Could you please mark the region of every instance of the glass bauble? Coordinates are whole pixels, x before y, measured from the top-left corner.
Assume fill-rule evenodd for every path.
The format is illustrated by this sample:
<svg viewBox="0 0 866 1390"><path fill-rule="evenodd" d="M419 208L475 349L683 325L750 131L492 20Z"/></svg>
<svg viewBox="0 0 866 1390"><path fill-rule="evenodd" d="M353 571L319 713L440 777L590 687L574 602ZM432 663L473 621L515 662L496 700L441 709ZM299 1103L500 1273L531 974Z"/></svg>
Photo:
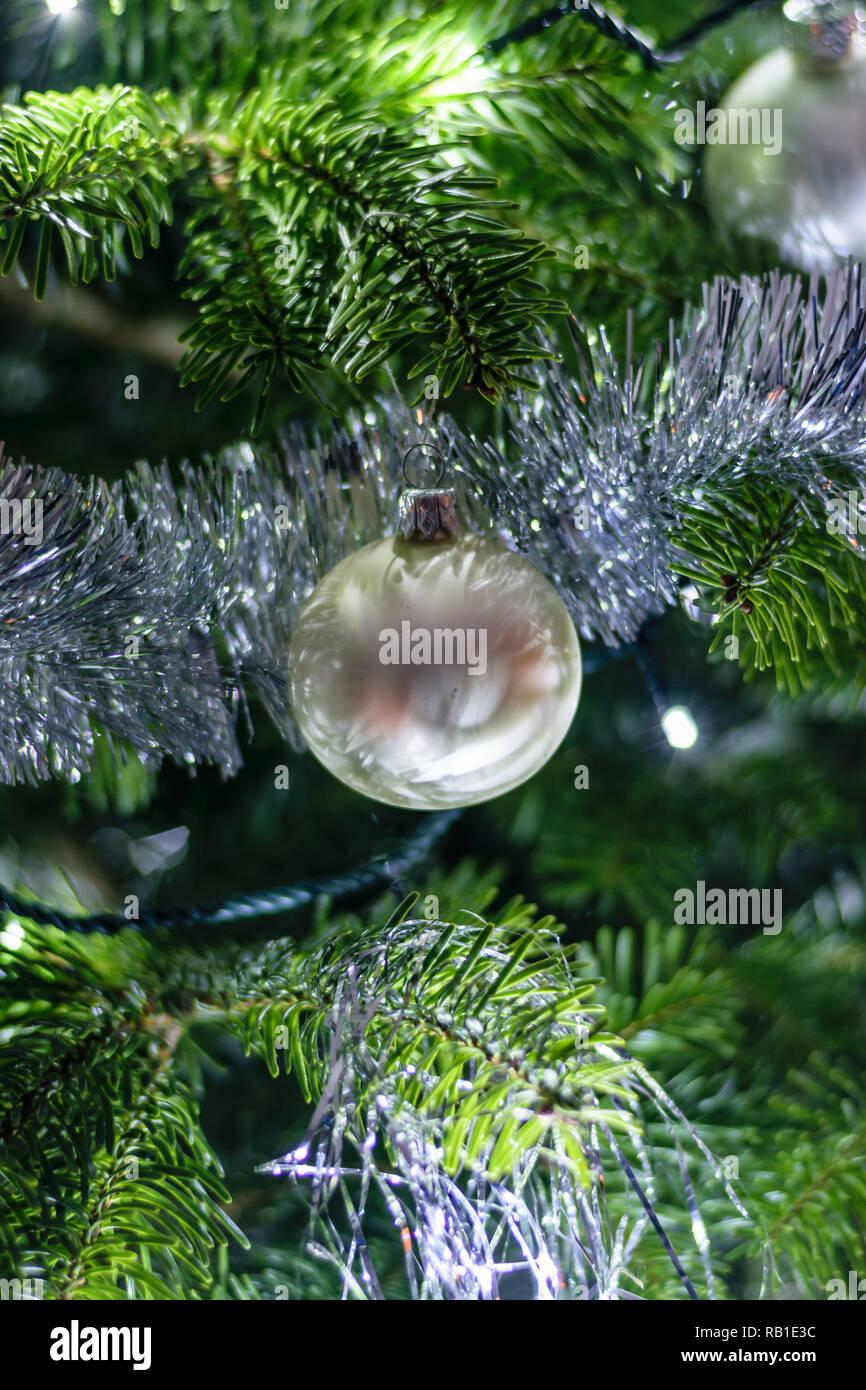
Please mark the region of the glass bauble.
<svg viewBox="0 0 866 1390"><path fill-rule="evenodd" d="M827 68L810 65L803 54L787 48L775 50L751 66L732 86L719 109L724 113L724 123L708 113L703 175L705 196L712 218L721 229L760 238L774 245L781 259L806 272L825 271L849 255L866 261L866 51L858 35L845 56ZM711 143L714 131L725 135L724 143ZM740 137L748 130L753 138L746 144Z"/></svg>
<svg viewBox="0 0 866 1390"><path fill-rule="evenodd" d="M495 797L525 781L551 757L569 728L577 706L581 682L581 658L576 632L563 602L541 572L520 555L487 538L463 532L456 537L431 541L390 538L376 541L344 559L322 579L302 609L290 645L289 678L293 715L313 754L341 781L379 802L422 810L465 806Z"/></svg>

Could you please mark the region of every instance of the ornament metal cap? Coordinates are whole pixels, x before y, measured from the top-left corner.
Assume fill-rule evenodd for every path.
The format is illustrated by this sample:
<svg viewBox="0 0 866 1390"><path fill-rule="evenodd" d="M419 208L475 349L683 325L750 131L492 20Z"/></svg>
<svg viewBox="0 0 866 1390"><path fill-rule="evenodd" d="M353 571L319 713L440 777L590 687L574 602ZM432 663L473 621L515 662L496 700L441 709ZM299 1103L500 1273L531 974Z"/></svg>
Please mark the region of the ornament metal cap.
<svg viewBox="0 0 866 1390"><path fill-rule="evenodd" d="M788 0L783 9L787 42L794 50L803 56L814 70L833 70L851 55L856 35L862 36L866 27L866 14L861 6L850 0Z"/></svg>
<svg viewBox="0 0 866 1390"><path fill-rule="evenodd" d="M404 454L402 467L405 480L411 485L401 494L399 531L404 538L431 541L447 538L456 534L457 526L455 502L453 489L446 489L439 486L445 473L445 461L440 449L433 443L418 443L409 447ZM412 486L407 464L410 455L417 450L426 450L438 456L439 469L434 486Z"/></svg>

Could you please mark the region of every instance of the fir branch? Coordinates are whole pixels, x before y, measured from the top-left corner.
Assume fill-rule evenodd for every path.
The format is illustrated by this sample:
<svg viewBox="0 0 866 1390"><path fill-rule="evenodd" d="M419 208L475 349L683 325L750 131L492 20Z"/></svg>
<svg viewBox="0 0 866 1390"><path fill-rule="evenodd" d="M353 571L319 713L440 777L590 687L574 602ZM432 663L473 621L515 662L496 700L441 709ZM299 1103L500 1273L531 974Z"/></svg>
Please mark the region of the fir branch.
<svg viewBox="0 0 866 1390"><path fill-rule="evenodd" d="M4 956L4 991L0 1006L6 1036L0 1059L5 1089L11 1084L18 1101L0 1149L0 1202L5 1252L13 1271L22 1263L46 1284L45 1296L61 1299L187 1296L191 1282L208 1287L215 1250L236 1229L221 1208L229 1195L219 1180L219 1168L197 1128L196 1104L176 1055L191 1020L190 1001L175 998L171 1011L159 1011L158 995L171 993L128 942L118 944L113 956L87 954L78 941L28 927L26 944ZM103 1027L88 1027L98 999Z"/></svg>
<svg viewBox="0 0 866 1390"><path fill-rule="evenodd" d="M856 547L844 533L832 534L811 519L809 506L802 494L787 495L750 487L718 506L715 517L709 518L702 508L684 514L681 543L686 554L674 567L698 585L699 597L718 607L719 620L709 650L714 653L733 635L740 645L739 662L747 670L775 668L778 686L796 695L814 679L815 655L838 677L852 665L852 656L866 644L866 571Z"/></svg>
<svg viewBox="0 0 866 1390"><path fill-rule="evenodd" d="M253 957L221 958L118 940L104 942L98 972L116 983L131 969L130 996L148 999L136 1045L56 1088L57 1108L41 1131L44 1160L35 1175L0 1150L4 1193L18 1192L15 1220L4 1231L15 1261L26 1248L29 1269L45 1273L53 1297L176 1297L207 1289L227 1231L233 1229L218 1205L227 1198L199 1129L194 1100L185 1083L180 1041L197 1023L230 1031L276 1069L290 1065L313 1108L304 1146L268 1168L325 1181L338 1175L353 1243L365 1236L368 1200L351 1196L353 1165L341 1157L343 1144L359 1153L361 1186L376 1185L400 1225L414 1231L423 1273L419 1281L413 1255L405 1271L413 1297L448 1288L457 1297L493 1296L508 1251L534 1269L540 1296L614 1295L625 1275L609 1244L611 1227L598 1214L599 1195L616 1204L620 1154L648 1192L644 1157L624 1158L639 1131L634 1067L613 1051L617 1039L590 1028L596 1016L592 983L580 981L571 949L562 947L548 920L516 900L484 925L406 920L411 898L385 922L346 928L302 950L274 941ZM80 941L25 926L25 938L8 962L27 1009L11 1004L12 1040L19 1049L42 1025L42 1006L25 990L31 970L84 984L94 972ZM315 1190L316 1235L349 1279L353 1262L328 1211L327 1190ZM659 1220L653 1203L636 1213L627 1199L612 1221L630 1229L629 1259ZM454 1252L486 1228L485 1256L466 1267L480 1274L454 1287ZM558 1245L538 1217L553 1181L571 1232ZM130 1098L112 1106L113 1129L102 1138L95 1122L110 1074L116 1087L124 1070ZM78 1183L86 1195L60 1228L45 1220L37 1200L40 1180L64 1212ZM601 1189L597 1134L617 1132ZM690 1284L700 1275L689 1249L675 1251L675 1266ZM368 1134L381 1127L382 1160L374 1160ZM78 1143L87 1122L93 1149ZM169 1222L173 1258L163 1257Z"/></svg>
<svg viewBox="0 0 866 1390"><path fill-rule="evenodd" d="M453 1258L437 1247L435 1232L448 1230L460 1242L464 1223L434 1216L459 1200L455 1179L473 1198L486 1191L485 1210L511 1210L515 1221L543 1160L555 1190L559 1174L576 1184L570 1240L556 1256L560 1287L573 1288L585 1253L595 1297L624 1272L605 1269L604 1238L592 1222L590 1194L599 1157L589 1136L607 1136L614 1169L605 1168L606 1201L617 1188L611 1172L635 1176L612 1132L631 1142L636 1132L630 1067L615 1051L616 1040L600 1031L592 1038L592 986L573 977L572 952L559 949L544 919L526 931L529 911L517 901L484 927L390 921L383 937L370 931L339 936L308 957L293 956L270 1009L252 1008L245 1023L245 1045L259 1035L275 1075L278 1053L299 1075L306 1096L318 1102L303 1142L268 1169L314 1182L314 1211L324 1208L338 1179L354 1239L327 1247L349 1276L365 1220L365 1189L378 1187L392 1206L417 1212L404 1223L417 1235L419 1267L440 1296L495 1297L481 1279L451 1293ZM538 1236L529 1224L522 1247L527 1267L537 1279L538 1297L551 1297L533 1254ZM643 1190L642 1211L629 1248L636 1246L645 1222L662 1231L656 1209ZM666 1248L691 1297L695 1295L691 1279L668 1241ZM313 1006L298 1001L299 978L321 999ZM352 1178L361 1183L360 1203L348 1195ZM346 1144L359 1156L357 1167L342 1157ZM515 1228L503 1218L500 1235L510 1241ZM470 1262L478 1275L493 1253ZM419 1190L410 1169L424 1174L424 1188ZM385 1151L375 1160L374 1134ZM274 958L259 963L273 976ZM406 1275L413 1287L413 1260Z"/></svg>
<svg viewBox="0 0 866 1390"><path fill-rule="evenodd" d="M128 1020L119 1020L110 1016L97 1026L84 1030L85 1036L73 1045L58 1050L46 1051L36 1072L28 1074L24 1089L18 1092L8 1070L6 1074L6 1087L0 1121L0 1143L11 1144L23 1138L31 1125L40 1123L42 1111L54 1091L73 1084L76 1074L99 1054L106 1044L120 1040L137 1026Z"/></svg>
<svg viewBox="0 0 866 1390"><path fill-rule="evenodd" d="M137 258L143 254L145 234L154 248L159 243L160 226L172 219L167 189L177 162L162 137L166 116L140 94L119 87L88 92L80 88L69 95L29 93L24 107L4 106L0 110L0 232L6 244L0 271L8 275L18 263L30 223L39 223L39 238L33 275L34 298L43 300L55 231L61 240L72 284L91 281L97 274L113 280L125 240Z"/></svg>
<svg viewBox="0 0 866 1390"><path fill-rule="evenodd" d="M492 394L520 379L515 366L537 360L542 351L525 330L556 305L536 294L523 272L545 252L507 229L475 231L485 214L500 206L476 197L474 191L492 183L440 166L438 147L418 142L413 128L379 129L378 124L336 114L326 102L315 118L277 103L257 137L256 155L270 162L279 183L287 177L289 190L311 183L305 202L291 210L293 225L306 205L306 216L334 219L334 240L342 245L343 268L334 288L338 298L326 330L329 349L357 380L370 372L382 350L358 351L359 342L388 343L391 353L410 343L418 332L446 331L446 340L414 366L417 374L438 367L443 378L441 393L447 396L457 381ZM398 288L403 295L401 317L395 322L391 300ZM435 313L427 327L424 295ZM499 308L495 324L490 311L495 302ZM459 368L464 361L470 365L468 377ZM314 188L327 196L313 199ZM362 320L355 307L363 302Z"/></svg>
<svg viewBox="0 0 866 1390"><path fill-rule="evenodd" d="M86 1287L88 1264L97 1255L100 1238L111 1233L118 1213L108 1214L111 1207L117 1205L124 1183L128 1180L127 1167L138 1146L149 1103L160 1086L173 1059L175 1049L183 1034L182 1024L174 1021L154 1059L153 1068L137 1099L135 1107L124 1119L124 1126L115 1137L115 1144L110 1158L91 1197L91 1202L63 1264L53 1275L57 1300L64 1301L73 1299Z"/></svg>
<svg viewBox="0 0 866 1390"><path fill-rule="evenodd" d="M485 376L486 354L453 290L448 273L437 272L431 254L426 254L417 230L401 223L388 208L382 216L371 198L352 180L322 165L304 159L294 166L289 155L283 155L283 160L292 167L300 168L347 203L356 206L361 212L360 225L371 238L395 250L401 260L417 277L441 312L447 329L453 329L471 366L470 374L464 383L467 387L486 388L489 384ZM339 311L329 330L330 337L334 335L334 321L341 322Z"/></svg>
<svg viewBox="0 0 866 1390"><path fill-rule="evenodd" d="M802 1222L811 1203L817 1205L822 1213L826 1208L826 1197L833 1188L839 1189L844 1173L849 1172L857 1174L861 1172L863 1154L866 1147L866 1116L860 1124L837 1145L835 1132L832 1138L833 1147L831 1152L823 1157L817 1170L786 1208L768 1228L770 1242L779 1243L783 1236L788 1236L792 1227Z"/></svg>

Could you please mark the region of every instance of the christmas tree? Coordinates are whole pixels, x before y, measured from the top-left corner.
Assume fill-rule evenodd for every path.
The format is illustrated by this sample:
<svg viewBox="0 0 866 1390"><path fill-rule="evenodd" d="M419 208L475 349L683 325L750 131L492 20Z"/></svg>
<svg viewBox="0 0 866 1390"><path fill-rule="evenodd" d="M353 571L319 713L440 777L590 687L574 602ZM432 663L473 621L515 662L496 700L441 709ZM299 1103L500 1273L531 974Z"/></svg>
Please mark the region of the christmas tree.
<svg viewBox="0 0 866 1390"><path fill-rule="evenodd" d="M866 25L853 3L655 5L383 0L8 0L2 18L0 135L0 514L0 1286L4 1297L54 1300L855 1299L865 1258L863 1031L866 990L866 853L860 813L866 631L866 288L862 279Z"/></svg>

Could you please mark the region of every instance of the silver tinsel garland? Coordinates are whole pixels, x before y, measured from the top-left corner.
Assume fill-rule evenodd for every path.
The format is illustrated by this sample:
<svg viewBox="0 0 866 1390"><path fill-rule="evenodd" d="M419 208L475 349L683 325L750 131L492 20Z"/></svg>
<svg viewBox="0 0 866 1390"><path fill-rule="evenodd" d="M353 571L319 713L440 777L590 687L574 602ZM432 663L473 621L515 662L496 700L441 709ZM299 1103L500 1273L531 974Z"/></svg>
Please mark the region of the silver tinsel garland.
<svg viewBox="0 0 866 1390"><path fill-rule="evenodd" d="M285 686L288 645L299 607L322 575L353 549L395 528L403 452L423 436L402 405L386 400L327 439L292 432L271 448L234 445L204 467L186 466L178 486L167 471L142 464L121 483L109 486L48 469L0 462L0 499L6 499L0 545L0 779L9 782L59 776L76 780L90 768L100 731L119 752L156 766L165 755L192 765L210 761L230 775L241 763L236 724L250 690L256 691L281 733L298 746ZM712 284L653 362L617 364L602 332L590 343L576 335L581 366L576 382L549 365L539 374L539 390L512 402L504 437L480 442L443 415L436 423L435 439L455 472L465 517L529 556L557 586L583 636L616 647L677 596L676 532L684 508L713 507L750 480L795 492L804 518L823 525L831 492L826 471L842 468L847 487L866 482L866 317L860 266L834 273L823 292L788 275ZM13 502L42 504L40 543L15 528Z"/></svg>

